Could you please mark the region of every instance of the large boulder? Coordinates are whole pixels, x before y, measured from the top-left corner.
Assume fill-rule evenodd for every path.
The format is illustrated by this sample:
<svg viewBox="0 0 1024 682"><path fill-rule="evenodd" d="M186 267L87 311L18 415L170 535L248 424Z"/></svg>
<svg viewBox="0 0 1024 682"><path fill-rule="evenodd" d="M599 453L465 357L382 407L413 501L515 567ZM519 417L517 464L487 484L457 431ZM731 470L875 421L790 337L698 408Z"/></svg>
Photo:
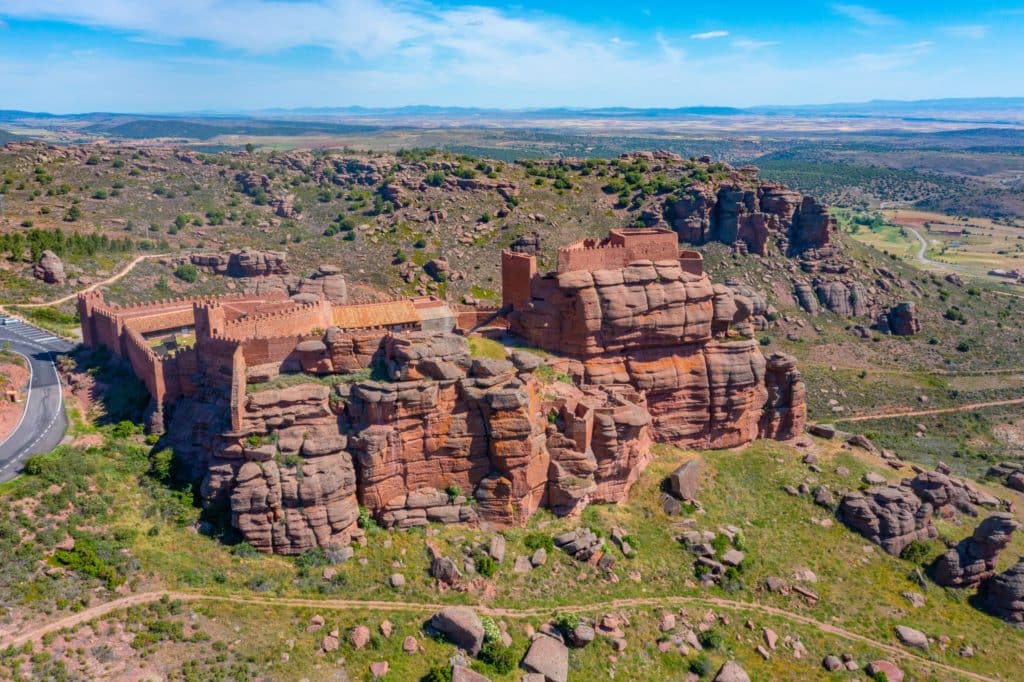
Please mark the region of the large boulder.
<svg viewBox="0 0 1024 682"><path fill-rule="evenodd" d="M39 260L33 268L33 276L49 284L60 284L64 282L66 277L63 264L60 258L52 251L48 250L44 250L41 255Z"/></svg>
<svg viewBox="0 0 1024 682"><path fill-rule="evenodd" d="M686 462L678 467L669 475L668 480L669 492L680 500L695 500L699 490L701 473L699 460L694 459Z"/></svg>
<svg viewBox="0 0 1024 682"><path fill-rule="evenodd" d="M978 594L981 605L988 612L1018 626L1024 626L1024 556L1005 572L997 575L981 584Z"/></svg>
<svg viewBox="0 0 1024 682"><path fill-rule="evenodd" d="M714 678L714 682L750 682L750 677L743 668L733 661L726 661L719 670Z"/></svg>
<svg viewBox="0 0 1024 682"><path fill-rule="evenodd" d="M567 647L561 642L551 637L544 635L540 635L534 640L521 663L521 667L528 672L543 675L545 682L566 682L568 678L569 652Z"/></svg>
<svg viewBox="0 0 1024 682"><path fill-rule="evenodd" d="M465 606L452 606L441 610L431 618L430 625L433 629L441 633L451 642L474 657L480 652L484 638L484 629L481 621L473 609Z"/></svg>
<svg viewBox="0 0 1024 682"><path fill-rule="evenodd" d="M998 513L987 518L980 523L973 533L937 559L933 567L934 580L939 584L948 587L970 587L975 586L995 575L995 566L998 555L1011 542L1013 532L1022 525L1009 513Z"/></svg>
<svg viewBox="0 0 1024 682"><path fill-rule="evenodd" d="M841 520L854 530L881 547L890 554L898 556L906 545L915 540L925 540L937 537L937 531L932 522L932 505L919 499L909 487L891 486L873 487L863 492L854 492L844 495L840 502L838 514Z"/></svg>
<svg viewBox="0 0 1024 682"><path fill-rule="evenodd" d="M888 326L891 333L895 335L905 336L914 335L920 331L921 326L916 314L916 305L912 302L903 302L890 309L887 315Z"/></svg>

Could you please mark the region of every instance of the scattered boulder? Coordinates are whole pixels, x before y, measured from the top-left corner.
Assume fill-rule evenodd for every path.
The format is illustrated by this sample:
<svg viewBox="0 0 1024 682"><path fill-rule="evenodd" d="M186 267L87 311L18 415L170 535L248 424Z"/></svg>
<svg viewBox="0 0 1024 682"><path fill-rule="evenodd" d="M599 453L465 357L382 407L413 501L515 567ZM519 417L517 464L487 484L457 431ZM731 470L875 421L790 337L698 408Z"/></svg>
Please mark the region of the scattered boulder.
<svg viewBox="0 0 1024 682"><path fill-rule="evenodd" d="M48 284L63 284L66 278L63 264L60 258L51 250L44 250L41 255L39 261L33 266L33 276L38 279Z"/></svg>
<svg viewBox="0 0 1024 682"><path fill-rule="evenodd" d="M596 535L588 528L580 528L559 535L554 538L554 544L563 551L579 561L588 561L604 546L604 540Z"/></svg>
<svg viewBox="0 0 1024 682"><path fill-rule="evenodd" d="M681 500L695 500L700 486L700 462L694 459L686 462L674 470L668 477L668 487L673 496Z"/></svg>
<svg viewBox="0 0 1024 682"><path fill-rule="evenodd" d="M482 647L484 636L484 629L481 621L473 609L463 606L446 607L431 618L430 625L433 629L443 634L447 639L473 656L477 655Z"/></svg>
<svg viewBox="0 0 1024 682"><path fill-rule="evenodd" d="M500 563L504 560L506 552L506 542L505 537L499 534L496 534L491 537L488 548L488 553L496 562Z"/></svg>
<svg viewBox="0 0 1024 682"><path fill-rule="evenodd" d="M836 672L845 668L843 663L838 656L828 655L822 660L822 665L828 672Z"/></svg>
<svg viewBox="0 0 1024 682"><path fill-rule="evenodd" d="M948 587L970 587L975 586L995 575L995 566L998 555L1010 542L1014 532L1021 526L1010 513L999 513L988 517L979 524L971 536L963 540L936 560L933 569L934 580L940 585Z"/></svg>
<svg viewBox="0 0 1024 682"><path fill-rule="evenodd" d="M395 573L390 576L389 581L390 585L394 588L398 588L404 586L406 582L405 576L399 573Z"/></svg>
<svg viewBox="0 0 1024 682"><path fill-rule="evenodd" d="M541 635L536 638L531 645L520 665L526 671L543 675L545 682L568 682L569 653L567 647L561 642L549 636Z"/></svg>
<svg viewBox="0 0 1024 682"><path fill-rule="evenodd" d="M463 665L455 665L452 669L452 682L491 682L490 679Z"/></svg>
<svg viewBox="0 0 1024 682"><path fill-rule="evenodd" d="M719 670L714 678L714 682L750 682L750 677L743 668L733 661L727 661Z"/></svg>
<svg viewBox="0 0 1024 682"><path fill-rule="evenodd" d="M889 682L903 682L905 676L902 670L892 662L884 660L879 660L869 663L866 669L867 674L873 677L877 677L879 673L885 674L885 679Z"/></svg>
<svg viewBox="0 0 1024 682"><path fill-rule="evenodd" d="M895 629L896 634L900 641L908 646L924 650L928 648L928 639L926 635L920 631L903 625L898 625Z"/></svg>
<svg viewBox="0 0 1024 682"><path fill-rule="evenodd" d="M455 563L452 559L441 556L437 556L432 560L430 572L432 576L442 583L449 585L455 584L461 576Z"/></svg>

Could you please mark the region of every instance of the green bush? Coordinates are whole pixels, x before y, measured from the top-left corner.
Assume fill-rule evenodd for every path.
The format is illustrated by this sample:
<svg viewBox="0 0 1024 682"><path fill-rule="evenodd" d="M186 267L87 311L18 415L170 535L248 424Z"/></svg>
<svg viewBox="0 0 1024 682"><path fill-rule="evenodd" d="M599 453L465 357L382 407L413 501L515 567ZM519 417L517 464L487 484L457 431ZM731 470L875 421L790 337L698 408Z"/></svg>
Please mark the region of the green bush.
<svg viewBox="0 0 1024 682"><path fill-rule="evenodd" d="M489 665L498 673L504 675L509 673L516 669L519 661L519 657L515 651L510 647L505 647L499 639L486 642L482 648L480 654L480 659Z"/></svg>
<svg viewBox="0 0 1024 682"><path fill-rule="evenodd" d="M554 548L553 538L549 535L541 532L530 532L525 536L523 541L525 546L531 550L535 550L543 548L547 551L552 551Z"/></svg>
<svg viewBox="0 0 1024 682"><path fill-rule="evenodd" d="M558 630L560 630L563 634L568 635L576 629L580 623L580 618L578 614L559 614L553 619L553 623Z"/></svg>
<svg viewBox="0 0 1024 682"><path fill-rule="evenodd" d="M698 640L704 649L720 649L724 647L724 636L717 630L712 629L699 633Z"/></svg>
<svg viewBox="0 0 1024 682"><path fill-rule="evenodd" d="M690 662L689 671L701 677L705 677L711 674L713 670L713 666L709 658L705 654L700 654L697 658Z"/></svg>
<svg viewBox="0 0 1024 682"><path fill-rule="evenodd" d="M241 558L252 558L260 556L260 552L249 543L243 541L233 546L230 551L235 556Z"/></svg>
<svg viewBox="0 0 1024 682"><path fill-rule="evenodd" d="M421 678L421 682L452 682L452 670L450 666L444 666L440 665L430 668L426 674Z"/></svg>
<svg viewBox="0 0 1024 682"><path fill-rule="evenodd" d="M111 435L116 438L122 439L130 437L138 432L138 427L130 421L126 420L122 420L115 424L111 430Z"/></svg>
<svg viewBox="0 0 1024 682"><path fill-rule="evenodd" d="M913 540L904 547L900 554L900 558L918 565L923 565L928 562L931 552L929 544L919 540Z"/></svg>
<svg viewBox="0 0 1024 682"><path fill-rule="evenodd" d="M480 554L475 561L475 567L477 572L484 577L491 577L497 572L497 563L489 554Z"/></svg>
<svg viewBox="0 0 1024 682"><path fill-rule="evenodd" d="M75 542L75 546L70 550L57 550L54 555L54 559L61 565L66 567L73 571L96 578L104 581L108 589L113 589L124 582L124 578L120 576L115 568L105 563L97 553L94 541L87 537L78 537Z"/></svg>
<svg viewBox="0 0 1024 682"><path fill-rule="evenodd" d="M185 282L194 283L199 279L199 271L197 267L189 262L181 265L175 270L174 275Z"/></svg>

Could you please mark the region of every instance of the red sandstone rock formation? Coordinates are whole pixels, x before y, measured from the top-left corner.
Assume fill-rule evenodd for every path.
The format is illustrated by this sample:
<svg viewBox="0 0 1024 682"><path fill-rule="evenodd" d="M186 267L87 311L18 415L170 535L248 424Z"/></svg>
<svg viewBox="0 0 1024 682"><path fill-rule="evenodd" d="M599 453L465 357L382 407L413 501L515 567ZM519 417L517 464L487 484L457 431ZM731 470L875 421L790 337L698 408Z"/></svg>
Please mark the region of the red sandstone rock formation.
<svg viewBox="0 0 1024 682"><path fill-rule="evenodd" d="M806 417L802 381L791 359L781 356L774 358L770 373L755 339L735 334L732 327L748 328L752 305L737 306L735 293L724 285L712 285L707 276L685 273L677 261L639 261L619 270L575 271L533 281L532 301L511 314L511 329L537 346L578 358L584 367L584 383L604 387L628 386L642 393L653 418L657 439L691 447L730 447L751 441L761 433L780 438L792 437L802 430Z"/></svg>

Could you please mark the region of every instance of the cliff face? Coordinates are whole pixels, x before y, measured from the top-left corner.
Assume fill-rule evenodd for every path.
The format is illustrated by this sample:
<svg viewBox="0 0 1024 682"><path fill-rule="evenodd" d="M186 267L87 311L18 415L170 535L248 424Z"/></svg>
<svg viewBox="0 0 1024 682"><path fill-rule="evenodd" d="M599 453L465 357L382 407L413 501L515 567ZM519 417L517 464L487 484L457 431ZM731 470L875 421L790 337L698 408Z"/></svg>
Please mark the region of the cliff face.
<svg viewBox="0 0 1024 682"><path fill-rule="evenodd" d="M539 347L576 358L582 381L591 386L632 388L644 396L653 419L655 438L688 447L730 447L746 443L761 435L787 439L799 433L806 419L802 381L791 359L776 355L768 363L752 337L751 313L757 308L751 299L723 285L713 285L707 276L683 272L676 261L655 262L641 261L619 270L569 272L535 282L532 303L510 316L512 330Z"/></svg>
<svg viewBox="0 0 1024 682"><path fill-rule="evenodd" d="M650 457L650 417L642 395L625 387L605 388L541 382L535 372L541 360L527 353L515 353L514 362L470 358L466 339L449 334L412 333L384 339L380 360L387 369L388 379L330 386L313 383L252 393L246 397L244 425L237 431L180 443L204 477L201 492L207 505L229 508L233 525L256 549L294 555L314 546L344 545L359 535L357 506L362 503L382 525L403 528L431 523L478 522L498 527L523 523L541 504L569 514L593 502L622 501ZM186 403L178 408L184 420L211 412ZM210 424L195 431L207 435L216 429Z"/></svg>
<svg viewBox="0 0 1024 682"><path fill-rule="evenodd" d="M664 207L665 217L683 241L696 244L718 241L728 244L741 243L751 253L766 255L776 246L779 254L796 256L831 246L829 236L836 222L828 213L827 207L782 185L759 181L756 168L746 167L731 171L729 178L722 182L695 182L686 189L684 195L668 200Z"/></svg>

